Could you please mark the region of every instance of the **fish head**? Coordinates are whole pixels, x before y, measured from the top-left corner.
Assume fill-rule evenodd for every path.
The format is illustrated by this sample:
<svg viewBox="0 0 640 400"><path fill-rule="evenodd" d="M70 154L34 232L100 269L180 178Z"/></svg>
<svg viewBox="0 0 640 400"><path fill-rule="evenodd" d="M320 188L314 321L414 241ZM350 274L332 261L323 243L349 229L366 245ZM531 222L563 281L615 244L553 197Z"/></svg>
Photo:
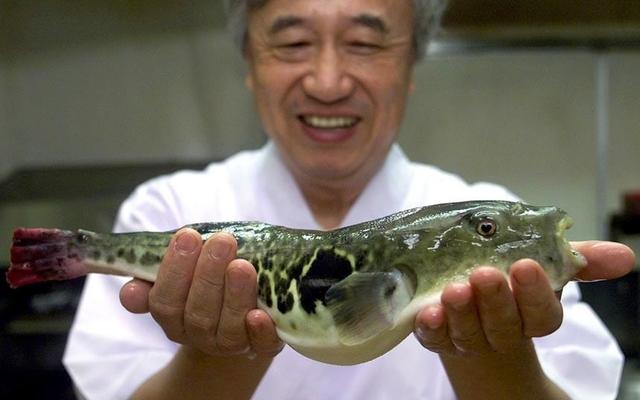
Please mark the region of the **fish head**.
<svg viewBox="0 0 640 400"><path fill-rule="evenodd" d="M564 237L565 231L571 227L572 221L565 211L559 208L550 206L537 206L514 202L502 201L469 201L424 208L424 215L419 212L413 213L409 216L412 220L402 229L405 238L420 237L419 244L413 244L431 271L435 268L440 270L439 274L447 276L446 280L461 279L468 275L470 270L479 266L495 266L507 274L511 265L516 261L522 259L532 259L538 262L544 269L554 290L560 290L586 263L584 257L573 249Z"/></svg>
<svg viewBox="0 0 640 400"><path fill-rule="evenodd" d="M572 220L563 209L551 206L537 206L520 203L504 202L482 202L468 210L461 218L460 223L472 247L483 247L486 251L480 252L483 264L502 266L507 273L510 265L517 260L528 258L537 261L544 269L554 290L559 290L582 268L586 265L586 260L581 254L572 249L564 234L573 224Z"/></svg>

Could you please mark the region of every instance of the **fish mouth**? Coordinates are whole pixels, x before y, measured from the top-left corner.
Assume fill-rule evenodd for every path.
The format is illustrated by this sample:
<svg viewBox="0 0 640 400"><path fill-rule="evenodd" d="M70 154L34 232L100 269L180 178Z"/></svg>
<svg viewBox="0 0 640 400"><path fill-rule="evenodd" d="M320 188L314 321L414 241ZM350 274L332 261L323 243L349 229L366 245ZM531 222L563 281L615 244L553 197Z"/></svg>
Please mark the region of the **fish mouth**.
<svg viewBox="0 0 640 400"><path fill-rule="evenodd" d="M557 224L556 231L556 236L557 242L560 248L560 252L562 256L564 265L567 271L572 276L587 265L586 258L580 253L572 248L570 244L565 237L565 232L573 226L573 222L572 218L565 214L564 214Z"/></svg>

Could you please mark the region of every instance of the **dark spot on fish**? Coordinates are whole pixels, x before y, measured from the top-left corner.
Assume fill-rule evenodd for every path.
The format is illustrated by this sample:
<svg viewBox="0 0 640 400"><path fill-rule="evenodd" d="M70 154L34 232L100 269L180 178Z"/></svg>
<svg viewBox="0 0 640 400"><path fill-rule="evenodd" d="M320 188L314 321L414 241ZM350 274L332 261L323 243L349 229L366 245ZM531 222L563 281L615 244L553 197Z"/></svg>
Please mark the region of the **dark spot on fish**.
<svg viewBox="0 0 640 400"><path fill-rule="evenodd" d="M143 255L139 261L141 265L146 266L157 264L161 261L161 258L157 255L148 251L143 254Z"/></svg>
<svg viewBox="0 0 640 400"><path fill-rule="evenodd" d="M289 292L285 295L279 295L278 298L278 302L277 306L279 311L284 314L292 310L294 303L294 299L293 294Z"/></svg>
<svg viewBox="0 0 640 400"><path fill-rule="evenodd" d="M296 326L295 322L292 321L290 324L291 329L293 330L297 330L297 324Z"/></svg>
<svg viewBox="0 0 640 400"><path fill-rule="evenodd" d="M90 254L90 258L96 259L100 259L101 255L101 252L98 250L92 250Z"/></svg>
<svg viewBox="0 0 640 400"><path fill-rule="evenodd" d="M292 304L289 307L288 303L287 298L289 294L288 289L291 282L287 279L282 277L278 277L275 283L275 292L277 296L277 308L281 313L285 313L291 310Z"/></svg>
<svg viewBox="0 0 640 400"><path fill-rule="evenodd" d="M120 258L124 258L125 250L124 248L119 248L117 251L117 257Z"/></svg>
<svg viewBox="0 0 640 400"><path fill-rule="evenodd" d="M107 263L112 264L115 262L115 255L111 254L108 254L106 260Z"/></svg>
<svg viewBox="0 0 640 400"><path fill-rule="evenodd" d="M127 263L132 264L136 263L137 259L137 257L133 248L129 249L125 253L124 258Z"/></svg>
<svg viewBox="0 0 640 400"><path fill-rule="evenodd" d="M274 253L268 250L263 259L262 268L270 272L273 268L273 261Z"/></svg>
<svg viewBox="0 0 640 400"><path fill-rule="evenodd" d="M264 301L267 307L272 307L273 303L272 298L272 293L271 282L269 278L264 274L260 274L258 281L258 294L260 298Z"/></svg>
<svg viewBox="0 0 640 400"><path fill-rule="evenodd" d="M304 266L308 264L310 260L310 255L305 253L304 255L297 260L289 267L288 272L289 278L292 280L300 281L300 278L304 269Z"/></svg>
<svg viewBox="0 0 640 400"><path fill-rule="evenodd" d="M303 309L308 313L315 313L316 309L316 301L319 300L326 306L325 294L330 287L348 276L353 272L351 264L346 258L338 255L332 250L320 250L307 273L300 279L300 299Z"/></svg>
<svg viewBox="0 0 640 400"><path fill-rule="evenodd" d="M356 255L356 259L354 267L355 272L356 271L361 271L366 264L367 260L367 252L365 251L359 251Z"/></svg>

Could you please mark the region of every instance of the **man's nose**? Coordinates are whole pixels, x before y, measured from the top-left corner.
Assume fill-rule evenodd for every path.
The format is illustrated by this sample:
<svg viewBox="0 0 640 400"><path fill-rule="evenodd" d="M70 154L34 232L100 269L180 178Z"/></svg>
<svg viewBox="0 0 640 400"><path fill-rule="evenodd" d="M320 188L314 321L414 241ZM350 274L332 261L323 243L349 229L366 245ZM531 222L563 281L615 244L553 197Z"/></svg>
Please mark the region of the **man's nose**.
<svg viewBox="0 0 640 400"><path fill-rule="evenodd" d="M353 91L355 87L354 79L348 73L345 67L346 63L335 49L329 47L322 50L313 60L310 71L304 78L302 82L303 88L307 95L323 103L335 103L348 97Z"/></svg>

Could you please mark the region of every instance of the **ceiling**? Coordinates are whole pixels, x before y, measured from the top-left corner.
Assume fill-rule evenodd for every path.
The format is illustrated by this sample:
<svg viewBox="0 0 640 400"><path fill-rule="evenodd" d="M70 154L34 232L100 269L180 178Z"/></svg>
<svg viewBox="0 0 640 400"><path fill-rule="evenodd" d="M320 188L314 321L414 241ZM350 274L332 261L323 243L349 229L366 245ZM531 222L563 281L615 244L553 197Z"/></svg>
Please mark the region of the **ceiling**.
<svg viewBox="0 0 640 400"><path fill-rule="evenodd" d="M0 55L19 55L25 53L91 45L97 42L114 41L133 36L155 35L207 28L223 28L224 24L222 1L200 0L183 1L153 0L57 0L0 0ZM451 43L489 43L513 46L535 43L558 43L567 45L589 43L608 46L631 46L640 48L640 0L450 0L438 40Z"/></svg>

